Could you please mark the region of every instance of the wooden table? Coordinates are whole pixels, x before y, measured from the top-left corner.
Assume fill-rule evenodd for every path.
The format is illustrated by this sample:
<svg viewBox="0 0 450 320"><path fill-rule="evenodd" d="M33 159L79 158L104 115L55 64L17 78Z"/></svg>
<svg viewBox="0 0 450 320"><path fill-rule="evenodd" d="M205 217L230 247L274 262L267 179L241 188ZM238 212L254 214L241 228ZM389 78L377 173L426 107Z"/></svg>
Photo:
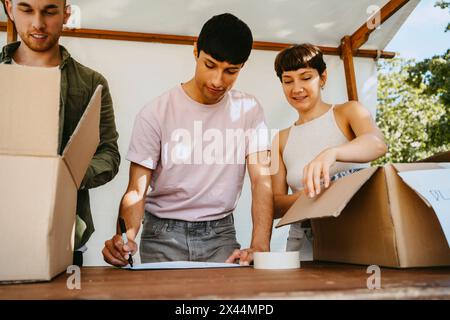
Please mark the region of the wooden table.
<svg viewBox="0 0 450 320"><path fill-rule="evenodd" d="M450 299L450 268L397 269L381 268L381 290L367 290L367 279L371 274L366 273L368 267L352 265L311 262L303 262L301 269L288 271L258 270L250 268L173 270L129 271L106 267L87 267L81 269L81 290L68 290L67 285L68 274L61 274L52 281L47 283L0 285L0 299L165 299L169 300L176 299L332 299Z"/></svg>

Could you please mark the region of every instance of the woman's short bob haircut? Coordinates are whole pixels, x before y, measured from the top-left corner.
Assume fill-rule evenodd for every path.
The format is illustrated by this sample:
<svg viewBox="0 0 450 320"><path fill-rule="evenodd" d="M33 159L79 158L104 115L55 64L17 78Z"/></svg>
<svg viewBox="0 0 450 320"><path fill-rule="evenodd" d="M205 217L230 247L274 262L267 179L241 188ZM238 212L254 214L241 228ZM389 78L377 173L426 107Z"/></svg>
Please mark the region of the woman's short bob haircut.
<svg viewBox="0 0 450 320"><path fill-rule="evenodd" d="M323 55L320 49L313 45L306 43L303 44L298 44L285 49L278 54L275 60L275 70L278 77L281 82L283 72L288 71L295 71L302 68L312 68L318 71L320 77L326 69L326 64L323 59Z"/></svg>

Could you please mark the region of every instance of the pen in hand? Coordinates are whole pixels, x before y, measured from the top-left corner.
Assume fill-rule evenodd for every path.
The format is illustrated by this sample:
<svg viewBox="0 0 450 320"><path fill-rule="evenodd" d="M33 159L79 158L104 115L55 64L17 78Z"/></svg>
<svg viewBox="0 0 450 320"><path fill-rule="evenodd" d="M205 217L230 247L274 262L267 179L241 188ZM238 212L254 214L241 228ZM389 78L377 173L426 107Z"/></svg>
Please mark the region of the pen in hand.
<svg viewBox="0 0 450 320"><path fill-rule="evenodd" d="M119 223L120 229L122 236L122 238L125 246L128 242L128 240L126 235L126 231L127 231L124 219L121 217L119 217ZM129 256L128 261L131 267L133 267L133 260L131 254L131 252L129 252Z"/></svg>

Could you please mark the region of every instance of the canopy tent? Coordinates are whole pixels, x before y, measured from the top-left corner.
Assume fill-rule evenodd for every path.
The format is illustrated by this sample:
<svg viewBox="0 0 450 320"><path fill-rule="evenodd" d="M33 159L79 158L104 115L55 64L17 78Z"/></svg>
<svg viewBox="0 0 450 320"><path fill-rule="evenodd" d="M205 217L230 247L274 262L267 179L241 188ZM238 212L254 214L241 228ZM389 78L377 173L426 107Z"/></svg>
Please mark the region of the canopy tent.
<svg viewBox="0 0 450 320"><path fill-rule="evenodd" d="M65 30L61 42L78 61L99 71L108 79L114 103L119 134L119 146L123 159L127 151L134 118L143 105L174 85L191 77L193 70L192 45L204 22L213 15L225 12L233 13L247 23L252 30L255 41L255 49L236 83L236 88L254 94L260 101L264 109L269 126L278 129L291 125L297 116L286 102L273 69L273 61L278 50L292 43L308 42L321 46L325 53L329 79L323 94L324 100L335 103L357 98L374 114L376 110L377 76L376 57L391 57L395 54L382 52L417 5L420 0L323 0L319 1L301 0L231 0L224 1L210 0L70 0L70 4L77 5L81 10L81 30ZM97 231L88 243L89 250L85 259L87 265L103 264L100 253L104 242L114 231L118 205L128 182L128 161L122 161L118 176L110 183L100 188L92 190L92 210ZM243 247L248 246L251 234L251 217L250 213L251 195L247 179L235 215L238 239ZM0 46L15 38L12 28L7 26L6 17L2 11L0 20ZM272 250L284 250L287 228L273 231ZM376 9L382 10L373 19L369 19ZM377 16L382 25L375 30Z"/></svg>
<svg viewBox="0 0 450 320"><path fill-rule="evenodd" d="M339 0L338 5L336 0L311 1L307 0L235 0L220 1L212 0L191 0L187 1L173 0L154 0L150 1L122 0L70 0L69 3L80 7L82 11L81 27L87 29L112 30L133 32L190 36L195 36L204 22L212 15L227 12L235 14L247 23L251 27L255 40L260 41L288 43L303 42L309 42L319 45L337 47L344 36L353 34L358 28L364 24L376 8L381 8L390 2L395 6L405 4L402 8L383 24L382 28L374 32L363 48L378 49L384 49L419 1L359 0ZM1 11L0 20L6 22L6 15Z"/></svg>
<svg viewBox="0 0 450 320"><path fill-rule="evenodd" d="M392 53L380 52L385 48L396 32L417 5L420 0L387 0L365 1L343 0L337 6L335 0L309 1L271 0L266 1L252 0L241 1L237 0L230 0L225 3L212 0L203 0L181 1L177 0L142 2L135 1L81 0L73 0L68 3L78 7L76 19L83 30L67 31L65 35L80 37L185 44L191 44L203 22L213 15L224 12L230 12L240 17L251 26L256 41L255 48L266 50L277 50L291 43L309 42L321 46L325 53L343 56L345 65L348 99L358 100L352 56L379 57L393 57ZM11 23L0 24L0 30L9 29L8 41L16 40L16 36Z"/></svg>

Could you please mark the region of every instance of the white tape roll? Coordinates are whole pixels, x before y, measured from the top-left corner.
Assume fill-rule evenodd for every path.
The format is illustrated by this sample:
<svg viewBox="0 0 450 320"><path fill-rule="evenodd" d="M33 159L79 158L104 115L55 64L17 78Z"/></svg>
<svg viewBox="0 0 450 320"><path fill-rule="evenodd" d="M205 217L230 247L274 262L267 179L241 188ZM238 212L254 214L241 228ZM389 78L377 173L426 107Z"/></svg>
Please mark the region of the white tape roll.
<svg viewBox="0 0 450 320"><path fill-rule="evenodd" d="M299 251L293 251L289 252L254 252L254 269L296 269L300 268L300 258Z"/></svg>

